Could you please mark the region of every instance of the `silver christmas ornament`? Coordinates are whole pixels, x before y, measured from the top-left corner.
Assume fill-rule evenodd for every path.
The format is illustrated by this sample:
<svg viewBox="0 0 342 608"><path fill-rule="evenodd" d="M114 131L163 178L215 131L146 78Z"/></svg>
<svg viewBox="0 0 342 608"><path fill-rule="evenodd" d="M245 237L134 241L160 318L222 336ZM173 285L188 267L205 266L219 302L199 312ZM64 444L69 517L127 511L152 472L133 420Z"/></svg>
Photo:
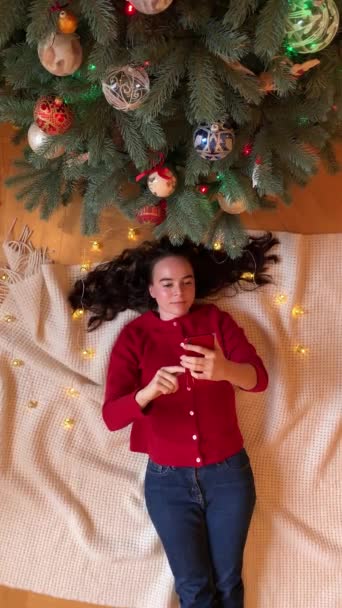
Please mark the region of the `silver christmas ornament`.
<svg viewBox="0 0 342 608"><path fill-rule="evenodd" d="M42 154L41 148L45 146L49 141L53 140L37 126L36 123L32 123L29 129L27 134L29 146L30 146L32 150L38 154ZM52 151L43 154L45 158L51 159L56 158L60 156L65 153L65 148L61 145L56 148Z"/></svg>

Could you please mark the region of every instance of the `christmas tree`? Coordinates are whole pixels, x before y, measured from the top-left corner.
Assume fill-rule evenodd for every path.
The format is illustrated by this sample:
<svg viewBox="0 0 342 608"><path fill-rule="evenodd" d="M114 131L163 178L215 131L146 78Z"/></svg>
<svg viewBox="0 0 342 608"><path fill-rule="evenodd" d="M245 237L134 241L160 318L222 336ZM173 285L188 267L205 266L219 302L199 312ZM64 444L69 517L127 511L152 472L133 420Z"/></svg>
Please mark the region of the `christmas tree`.
<svg viewBox="0 0 342 608"><path fill-rule="evenodd" d="M187 236L210 247L223 248L235 258L248 239L238 214L262 208L275 208L275 199L289 205L291 183L304 185L315 172L322 157L332 171L339 169L333 150L333 139L341 135L342 102L341 39L338 35L340 0L133 0L77 0L56 2L49 0L0 0L0 119L16 125L16 141L29 137L23 158L16 162L21 171L7 182L17 187L17 199L24 199L27 209L41 208L41 217L47 219L58 205L68 205L76 192L82 193L84 234L96 233L102 208L115 204L127 217L155 223L155 237L167 234L177 244Z"/></svg>

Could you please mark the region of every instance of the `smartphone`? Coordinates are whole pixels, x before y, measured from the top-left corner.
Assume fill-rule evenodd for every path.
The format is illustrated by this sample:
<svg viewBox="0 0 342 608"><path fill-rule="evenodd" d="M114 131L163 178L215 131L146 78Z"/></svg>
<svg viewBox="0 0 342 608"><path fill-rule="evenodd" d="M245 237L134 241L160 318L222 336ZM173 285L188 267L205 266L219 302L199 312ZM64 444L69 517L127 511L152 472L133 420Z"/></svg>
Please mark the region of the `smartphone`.
<svg viewBox="0 0 342 608"><path fill-rule="evenodd" d="M214 334L204 334L202 335L194 336L186 338L182 341L186 344L191 344L195 345L202 346L209 349L214 350L214 344L215 346L214 338ZM185 349L184 352L187 356L202 357L205 355Z"/></svg>

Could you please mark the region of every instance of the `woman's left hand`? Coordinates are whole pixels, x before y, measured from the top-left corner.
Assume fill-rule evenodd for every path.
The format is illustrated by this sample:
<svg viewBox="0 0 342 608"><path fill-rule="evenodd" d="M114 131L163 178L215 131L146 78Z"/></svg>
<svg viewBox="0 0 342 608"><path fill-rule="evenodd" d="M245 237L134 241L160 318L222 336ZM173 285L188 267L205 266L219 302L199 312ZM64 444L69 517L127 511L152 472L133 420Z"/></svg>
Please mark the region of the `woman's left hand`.
<svg viewBox="0 0 342 608"><path fill-rule="evenodd" d="M180 361L181 365L190 371L192 377L200 380L202 379L216 381L221 381L226 379L227 375L227 361L215 335L214 350L209 349L201 346L181 343L181 345L184 349L204 355L203 357L193 357L185 354L180 357Z"/></svg>

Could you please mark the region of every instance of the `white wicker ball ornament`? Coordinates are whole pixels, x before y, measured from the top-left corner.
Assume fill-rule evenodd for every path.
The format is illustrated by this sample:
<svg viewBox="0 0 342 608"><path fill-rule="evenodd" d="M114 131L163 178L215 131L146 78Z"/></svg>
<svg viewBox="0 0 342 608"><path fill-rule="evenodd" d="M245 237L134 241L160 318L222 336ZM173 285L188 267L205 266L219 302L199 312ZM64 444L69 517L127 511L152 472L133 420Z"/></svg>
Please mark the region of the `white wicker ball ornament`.
<svg viewBox="0 0 342 608"><path fill-rule="evenodd" d="M134 7L141 13L149 15L154 15L164 11L172 4L173 0L129 0Z"/></svg>
<svg viewBox="0 0 342 608"><path fill-rule="evenodd" d="M235 135L234 130L227 124L221 121L210 124L200 124L196 129L194 133L193 143L196 151L200 156L206 160L214 161L224 159L232 150L234 145Z"/></svg>
<svg viewBox="0 0 342 608"><path fill-rule="evenodd" d="M322 2L305 2L302 0L292 0L288 17L286 42L288 46L300 54L315 53L320 51L329 45L337 33L339 25L339 12L334 0L326 0Z"/></svg>
<svg viewBox="0 0 342 608"><path fill-rule="evenodd" d="M28 143L32 150L38 154L42 154L41 148L48 142L52 140L52 137L50 137L37 126L36 123L32 123L28 131L27 138L28 136ZM64 146L59 146L53 151L43 154L44 158L51 159L56 158L64 154L65 150Z"/></svg>
<svg viewBox="0 0 342 608"><path fill-rule="evenodd" d="M147 183L148 187L152 194L160 198L166 198L172 195L176 188L177 182L177 178L171 170L166 167L162 167L160 170L156 170L149 174Z"/></svg>
<svg viewBox="0 0 342 608"><path fill-rule="evenodd" d="M217 200L222 210L227 213L232 214L240 214L246 211L246 207L244 201L238 199L232 202L231 202L225 198L223 194L218 194L217 196Z"/></svg>
<svg viewBox="0 0 342 608"><path fill-rule="evenodd" d="M140 106L150 91L150 83L149 78L146 72L143 68L135 68L129 65L118 68L111 68L102 82L102 89L105 97L109 104L116 109L124 111L129 111L134 110Z"/></svg>

